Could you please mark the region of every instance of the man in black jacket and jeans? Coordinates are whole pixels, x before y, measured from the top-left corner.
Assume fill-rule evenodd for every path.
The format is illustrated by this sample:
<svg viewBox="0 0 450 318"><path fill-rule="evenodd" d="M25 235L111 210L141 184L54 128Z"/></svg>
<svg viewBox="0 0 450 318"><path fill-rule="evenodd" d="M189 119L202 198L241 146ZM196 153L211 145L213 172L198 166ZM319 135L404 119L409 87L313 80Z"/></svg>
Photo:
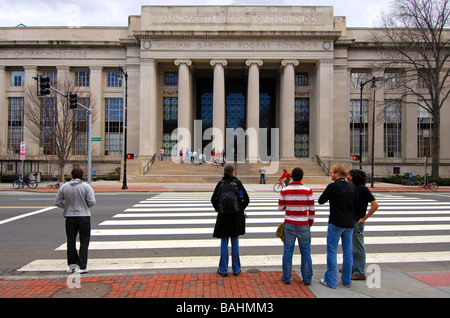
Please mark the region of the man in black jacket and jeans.
<svg viewBox="0 0 450 318"><path fill-rule="evenodd" d="M319 205L330 201L330 211L327 234L327 269L324 278L320 282L324 285L331 288L336 288L337 282L337 252L339 240L342 239L343 260L342 277L342 283L347 287L351 287L352 261L352 239L354 224L354 209L356 205L357 199L356 189L354 185L346 181L347 171L344 165L336 165L331 168L330 173L331 178L334 182L328 185L318 200Z"/></svg>
<svg viewBox="0 0 450 318"><path fill-rule="evenodd" d="M228 268L228 241L231 237L232 253L232 269L234 275L238 275L241 270L239 250L238 236L245 234L245 216L244 211L249 203L249 197L241 182L235 177L233 166L227 165L224 169L224 176L220 182L218 183L212 196L211 201L215 209L218 213L214 230L213 237L221 238L221 254L217 273L222 276L227 276ZM225 211L221 205L221 195L224 191L225 188L232 189L230 192L234 192L238 206L236 211Z"/></svg>

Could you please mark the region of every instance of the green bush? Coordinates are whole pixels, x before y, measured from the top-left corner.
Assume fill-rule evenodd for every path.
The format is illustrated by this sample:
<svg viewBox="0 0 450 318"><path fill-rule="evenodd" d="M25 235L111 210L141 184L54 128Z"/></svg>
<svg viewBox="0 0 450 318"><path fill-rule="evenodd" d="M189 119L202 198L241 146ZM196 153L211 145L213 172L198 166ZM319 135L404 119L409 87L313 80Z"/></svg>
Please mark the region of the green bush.
<svg viewBox="0 0 450 318"><path fill-rule="evenodd" d="M381 182L397 184L404 184L404 180L409 178L409 174L407 173L403 175L394 175L396 176L377 178ZM436 178L432 178L432 177L427 175L427 182L432 182L436 183L440 186L450 186L450 178L441 178L443 177ZM419 175L415 176L413 176L413 180L414 179L420 182L420 181L424 181L424 177Z"/></svg>

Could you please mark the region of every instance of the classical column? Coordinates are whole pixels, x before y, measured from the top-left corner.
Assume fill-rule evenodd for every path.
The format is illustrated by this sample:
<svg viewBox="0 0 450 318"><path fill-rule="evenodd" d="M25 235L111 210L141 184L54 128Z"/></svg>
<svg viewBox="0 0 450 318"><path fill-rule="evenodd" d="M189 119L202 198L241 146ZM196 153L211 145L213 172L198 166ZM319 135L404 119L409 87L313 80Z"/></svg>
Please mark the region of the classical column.
<svg viewBox="0 0 450 318"><path fill-rule="evenodd" d="M188 149L192 150L193 124L193 111L191 93L190 71L189 69L192 64L192 61L188 59L178 59L173 62L178 68L178 134L177 134L179 151L182 148L184 153Z"/></svg>
<svg viewBox="0 0 450 318"><path fill-rule="evenodd" d="M142 157L150 157L158 152L161 145L160 120L158 120L157 101L157 63L155 59L141 59L140 82L141 87L140 92L140 133L139 137L140 139L139 143L140 147L139 154Z"/></svg>
<svg viewBox="0 0 450 318"><path fill-rule="evenodd" d="M210 63L214 68L213 98L213 126L214 130L213 134L215 135L213 142L213 148L221 152L225 147L225 130L226 126L225 103L225 77L224 68L227 64L227 60L211 60Z"/></svg>
<svg viewBox="0 0 450 318"><path fill-rule="evenodd" d="M280 129L280 159L290 159L294 158L295 128L295 67L299 65L299 60L282 60L281 65L283 66L282 73L281 99L280 112L280 123L279 121Z"/></svg>
<svg viewBox="0 0 450 318"><path fill-rule="evenodd" d="M92 108L101 109L102 102L103 98L102 93L102 66L90 66L90 87ZM92 122L92 132L91 130L92 137L101 137L103 134L102 129L102 121L98 120L98 119ZM102 149L104 154L104 138L102 138L101 144L95 143L91 143L93 156L100 156L102 152Z"/></svg>
<svg viewBox="0 0 450 318"><path fill-rule="evenodd" d="M4 66L0 66L0 118L2 118L2 120L0 120L0 149L6 149L7 147L7 142L8 122L8 100L6 99L5 88L5 77L6 79L5 72L5 68Z"/></svg>
<svg viewBox="0 0 450 318"><path fill-rule="evenodd" d="M335 156L334 151L333 111L334 88L333 84L334 80L334 60L330 58L331 59L322 59L318 61L317 77L316 88L317 86L316 95L316 112L317 116L315 130L316 137L315 138L315 153L322 159L330 158Z"/></svg>
<svg viewBox="0 0 450 318"><path fill-rule="evenodd" d="M247 102L247 130L246 153L247 159L251 162L256 162L259 156L259 96L260 92L259 81L259 69L263 64L263 60L247 60L246 65L248 68L248 79Z"/></svg>

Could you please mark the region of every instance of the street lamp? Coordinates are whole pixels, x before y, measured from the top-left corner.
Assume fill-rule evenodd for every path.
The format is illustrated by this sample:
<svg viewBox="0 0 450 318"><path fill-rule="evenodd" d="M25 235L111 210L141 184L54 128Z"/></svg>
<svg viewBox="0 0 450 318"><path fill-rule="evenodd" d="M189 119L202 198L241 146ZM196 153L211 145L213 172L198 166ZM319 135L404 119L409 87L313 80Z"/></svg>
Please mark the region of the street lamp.
<svg viewBox="0 0 450 318"><path fill-rule="evenodd" d="M376 88L376 80L377 80L374 76L373 78L365 82L360 84L360 131L359 146L360 150L359 155L359 161L360 169L362 169L362 148L363 130L363 104L362 106L363 100L363 91L364 87L367 83L372 82L372 84L371 88Z"/></svg>
<svg viewBox="0 0 450 318"><path fill-rule="evenodd" d="M127 84L128 80L128 76L127 72L125 72L121 66L119 66L117 74L117 78L121 78L125 77L125 116L123 124L124 138L123 161L124 159L123 172L123 184L122 189L124 190L128 189L127 184L127 112L128 86Z"/></svg>

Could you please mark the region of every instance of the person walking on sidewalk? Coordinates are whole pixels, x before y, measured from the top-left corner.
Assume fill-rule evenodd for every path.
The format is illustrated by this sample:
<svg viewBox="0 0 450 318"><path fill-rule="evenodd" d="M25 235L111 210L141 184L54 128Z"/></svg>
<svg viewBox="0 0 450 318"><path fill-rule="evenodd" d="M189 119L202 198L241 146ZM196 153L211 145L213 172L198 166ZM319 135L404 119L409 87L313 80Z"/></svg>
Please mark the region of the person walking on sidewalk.
<svg viewBox="0 0 450 318"><path fill-rule="evenodd" d="M301 272L304 285L310 285L313 273L311 254L311 234L310 227L313 225L315 213L314 199L312 190L301 183L304 173L301 168L297 167L292 170L292 176L293 182L281 190L278 202L278 210L282 211L285 210L284 231L284 251L282 259L282 266L283 272L281 280L286 284L290 284L292 269L292 261L296 238L298 241L301 257Z"/></svg>
<svg viewBox="0 0 450 318"><path fill-rule="evenodd" d="M88 273L87 265L88 261L88 248L90 240L91 230L91 215L90 208L94 206L96 201L93 189L90 185L82 181L83 175L83 170L79 168L74 168L71 173L72 179L69 183L65 183L58 191L55 201L55 205L64 210L63 215L65 218L65 225L67 240L67 259L69 268L74 272L76 270L80 273ZM80 249L79 254L76 248L76 238L79 233L80 239Z"/></svg>
<svg viewBox="0 0 450 318"><path fill-rule="evenodd" d="M347 181L355 185L358 199L354 214L355 225L353 235L352 243L353 261L353 272L351 278L353 280L366 280L365 272L366 258L366 251L364 241L364 225L366 220L375 213L379 206L379 205L372 193L365 185L366 181L366 176L365 172L359 169L351 169L347 177ZM371 206L367 214L366 215L368 204L369 202Z"/></svg>
<svg viewBox="0 0 450 318"><path fill-rule="evenodd" d="M233 275L238 275L241 271L239 251L239 245L238 236L245 234L245 216L244 211L249 203L249 197L243 185L235 176L233 166L227 165L224 169L224 176L220 182L216 185L214 192L211 198L211 202L214 208L218 213L213 233L213 237L220 238L221 242L219 266L217 273L223 277L227 276L228 270L228 242L231 238L232 266Z"/></svg>
<svg viewBox="0 0 450 318"><path fill-rule="evenodd" d="M330 177L333 182L329 184L319 198L317 203L322 204L330 201L330 213L328 222L327 237L327 268L324 278L320 280L321 284L331 288L336 288L337 284L337 253L339 240L342 239L343 260L342 275L341 279L344 286L351 287L352 261L353 261L352 252L352 239L354 224L354 209L357 201L356 187L352 184L346 181L347 171L344 165L335 165L331 167Z"/></svg>

